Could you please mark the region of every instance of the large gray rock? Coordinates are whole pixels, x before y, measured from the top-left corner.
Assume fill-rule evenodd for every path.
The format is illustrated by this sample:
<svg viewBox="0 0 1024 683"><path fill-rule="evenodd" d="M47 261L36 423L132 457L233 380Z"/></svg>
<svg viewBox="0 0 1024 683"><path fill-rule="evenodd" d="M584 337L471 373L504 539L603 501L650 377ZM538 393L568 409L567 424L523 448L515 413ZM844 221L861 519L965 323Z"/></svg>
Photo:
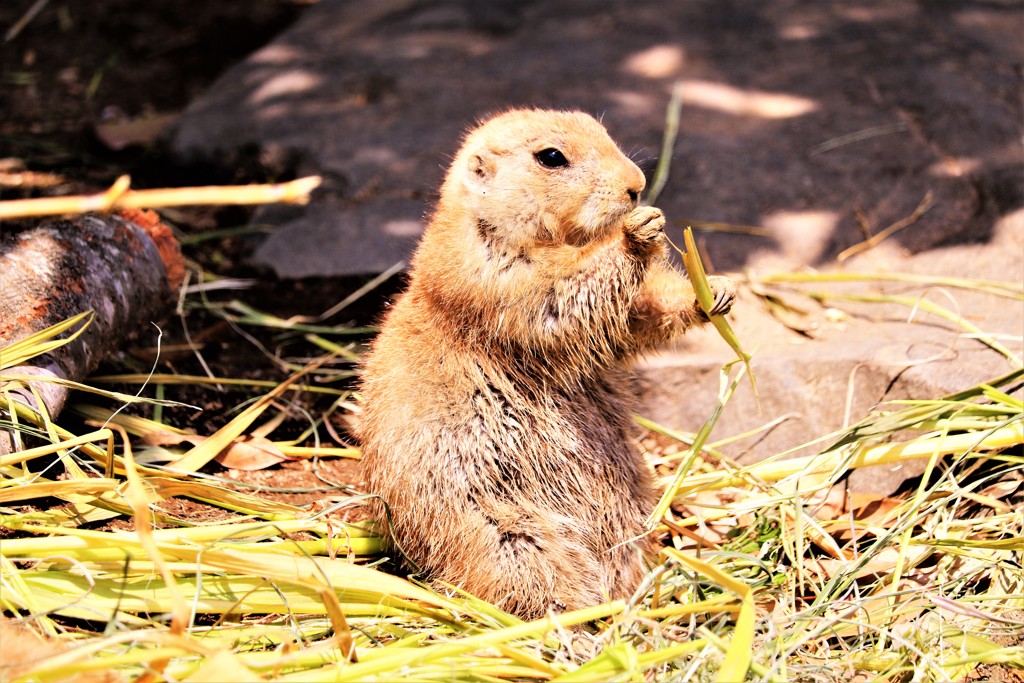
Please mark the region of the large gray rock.
<svg viewBox="0 0 1024 683"><path fill-rule="evenodd" d="M255 257L286 276L366 272L407 257L414 235L395 236L382 226L394 218L396 200L419 203L418 215L427 210L465 127L481 116L511 106L577 108L600 115L623 148L650 170L658 156L672 84L682 84L683 113L672 173L659 204L677 227L690 220L766 227L764 237L717 233L707 236L708 253L719 270L756 265L762 253L781 253L789 265L820 265L862 238L861 225L876 232L908 215L929 191L936 204L914 227L893 237L914 252L953 241L987 240L998 214L1021 203L1019 63L1022 15L1011 6L899 1L794 3L651 0L641 3L588 0L536 2L324 0L309 9L295 26L226 74L185 113L174 143L184 155L212 155L250 145L291 152L302 159L302 170L326 175L327 187L313 206L283 222Z"/></svg>
<svg viewBox="0 0 1024 683"><path fill-rule="evenodd" d="M776 427L731 445L725 452L743 464L794 449L794 454L811 455L815 448L795 450L812 440L854 423L889 400L940 397L996 379L1019 366L953 323L926 311L889 303L861 303L830 299L836 309L827 310L800 294L811 291L841 294L902 296L915 302L922 298L962 316L964 320L990 335L1020 359L1024 353L1024 303L1020 299L992 295L975 289L867 280L856 283L778 286L771 291L808 313L795 319L807 329L796 333L769 312L763 301L745 289L729 320L748 351L753 353L759 400L746 381L737 388L714 431L713 440L739 435L783 419ZM668 427L695 432L710 415L718 397L720 368L736 356L713 330L692 331L677 344L643 360L639 371L644 416ZM849 271L871 273L901 272L913 275L1007 281L1024 286L1024 212L1023 208L997 222L991 243L943 247L908 258L888 247L855 259ZM870 467L856 473L852 479L855 489L886 493L895 489L905 477L923 472L924 461L897 467Z"/></svg>
<svg viewBox="0 0 1024 683"><path fill-rule="evenodd" d="M1021 69L1024 16L1013 3L916 2L905 0L791 2L561 0L557 2L321 0L282 36L227 73L185 113L173 143L181 155L217 157L254 144L266 155L299 159L298 172L324 174L326 185L309 207L270 207L258 219L278 226L253 257L285 277L378 272L409 255L462 131L482 115L513 106L575 108L600 115L614 137L649 173L658 158L670 94L677 83L684 101L671 174L658 203L670 219L669 237L678 242L683 223L728 223L732 229L698 233L709 265L719 271L765 272L810 267L1024 281ZM935 397L997 376L1010 367L1005 359L931 315L906 323L907 309L861 304L840 320L810 306L807 335L791 331L762 309L762 301L746 292L733 313L739 335L755 352L761 404L743 387L727 409L714 438L742 432L787 413L796 414L758 442L746 442L733 451L748 459L775 453L842 426L847 409L854 420L882 400L913 396ZM718 388L717 371L731 354L713 332L699 332L645 363L646 413L670 427L696 429L708 416ZM975 292L861 283L857 291L906 291L955 309L1020 353L1024 304ZM903 221L907 224L876 248L839 265L834 259L846 248ZM892 480L870 473L865 486L891 489ZM930 209L914 213L927 196Z"/></svg>

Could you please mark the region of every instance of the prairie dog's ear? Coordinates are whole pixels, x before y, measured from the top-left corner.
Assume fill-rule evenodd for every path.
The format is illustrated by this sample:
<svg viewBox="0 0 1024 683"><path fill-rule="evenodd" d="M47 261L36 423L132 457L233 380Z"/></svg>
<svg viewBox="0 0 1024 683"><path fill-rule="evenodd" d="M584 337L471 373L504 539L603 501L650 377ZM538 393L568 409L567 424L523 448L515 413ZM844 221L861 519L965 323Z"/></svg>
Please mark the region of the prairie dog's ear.
<svg viewBox="0 0 1024 683"><path fill-rule="evenodd" d="M484 151L477 151L470 154L468 158L466 170L466 186L473 192L477 194L486 194L491 180L494 176L496 163L493 158Z"/></svg>

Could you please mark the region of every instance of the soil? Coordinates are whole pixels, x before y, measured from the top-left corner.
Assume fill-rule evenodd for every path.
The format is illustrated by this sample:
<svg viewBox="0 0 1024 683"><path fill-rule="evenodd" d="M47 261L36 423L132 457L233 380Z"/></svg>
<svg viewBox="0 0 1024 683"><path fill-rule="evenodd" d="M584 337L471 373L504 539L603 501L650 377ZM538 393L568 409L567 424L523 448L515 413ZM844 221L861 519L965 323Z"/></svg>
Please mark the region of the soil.
<svg viewBox="0 0 1024 683"><path fill-rule="evenodd" d="M0 98L0 199L91 193L107 188L119 175L130 174L133 188L280 181L292 178L289 168L253 156L183 167L169 155L160 123L144 124L138 137L130 137L133 122L172 118L226 69L284 30L305 9L302 1L261 0L239 3L226 0L177 0L172 3L151 3L128 0L51 1L0 49L0 77L6 97ZM156 372L280 381L289 375L280 359L308 359L324 355L322 350L299 337L287 338L261 327L238 327L200 307L164 321L159 355L150 342L140 341L99 368L97 375L148 371L157 358ZM318 315L365 283L365 278L316 278L284 281L242 263L254 244L258 229L249 225L252 210L235 207L211 207L160 212L175 229L194 272L251 281L247 289L209 295L215 303L237 299L264 312L286 318L296 315ZM359 483L359 463L341 458L316 461L287 461L266 470L250 472L207 466L207 471L240 489L291 504L308 504ZM236 408L261 392L255 389L211 389L188 385L167 387L164 397L197 407L164 409L164 421L207 436L236 415ZM370 326L401 283L396 277L326 323ZM333 400L306 394L290 399L290 418L272 434L275 440L298 437L308 425L308 415L323 415ZM165 513L196 522L224 512L184 498L164 502ZM33 1L0 3L0 26L7 32L26 14ZM344 412L335 410L330 428L345 440ZM242 234L207 239L210 230L240 227ZM0 230L24 229L32 222L6 222ZM183 349L189 340L196 344L199 354ZM74 420L66 413L61 422L74 429ZM322 378L346 367L324 368ZM138 386L113 387L134 393Z"/></svg>
<svg viewBox="0 0 1024 683"><path fill-rule="evenodd" d="M104 120L179 111L223 70L269 40L297 17L303 6L283 0L256 0L242 4L222 1L203 2L192 0L170 3L148 3L129 0L63 1L48 2L0 51L0 72L6 96L0 103L0 158L21 160L29 170L56 173L61 180L78 185L105 184L121 173L132 171L136 186L161 177L160 151L154 146L133 147L118 154L100 145L93 131ZM9 32L33 3L18 1L0 5L0 24ZM15 193L7 181L2 188L5 197ZM46 190L55 193L71 189L50 187Z"/></svg>

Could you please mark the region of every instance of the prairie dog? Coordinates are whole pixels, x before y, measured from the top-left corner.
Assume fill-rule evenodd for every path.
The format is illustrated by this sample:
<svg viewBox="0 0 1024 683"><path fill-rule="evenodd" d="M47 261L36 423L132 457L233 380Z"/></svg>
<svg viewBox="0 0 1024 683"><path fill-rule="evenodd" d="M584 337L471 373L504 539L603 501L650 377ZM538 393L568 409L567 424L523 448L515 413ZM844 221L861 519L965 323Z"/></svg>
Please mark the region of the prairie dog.
<svg viewBox="0 0 1024 683"><path fill-rule="evenodd" d="M658 208L637 206L646 182L640 169L618 149L601 124L584 113L515 109L492 118L469 133L448 172L436 208L412 261L409 285L386 316L363 366L359 433L368 490L387 501L398 546L437 586L454 585L527 619L630 595L643 576L644 522L655 501L650 473L634 442L627 364L633 357L706 320L687 281L667 264L663 239L664 216ZM728 278L712 278L719 313L730 309L735 290Z"/></svg>

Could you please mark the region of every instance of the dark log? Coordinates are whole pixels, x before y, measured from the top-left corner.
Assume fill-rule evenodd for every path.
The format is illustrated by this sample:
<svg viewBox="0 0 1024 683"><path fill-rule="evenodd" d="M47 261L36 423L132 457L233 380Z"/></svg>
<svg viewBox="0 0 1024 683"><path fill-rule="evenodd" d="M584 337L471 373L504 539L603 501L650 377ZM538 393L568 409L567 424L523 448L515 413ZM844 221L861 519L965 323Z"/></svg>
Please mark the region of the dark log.
<svg viewBox="0 0 1024 683"><path fill-rule="evenodd" d="M101 360L121 348L131 333L140 332L168 314L184 279L184 263L176 239L151 211L127 211L118 215L88 216L50 223L19 233L0 235L0 362L6 346L85 311L95 311L91 324L72 342L22 365L0 372L0 387L11 377L36 377L11 393L16 399L36 409L45 408L52 419L62 410L69 389L47 379L82 380L95 369ZM12 450L11 435L0 432L0 454ZM38 405L29 386L40 395L43 406ZM6 406L0 403L0 417Z"/></svg>

